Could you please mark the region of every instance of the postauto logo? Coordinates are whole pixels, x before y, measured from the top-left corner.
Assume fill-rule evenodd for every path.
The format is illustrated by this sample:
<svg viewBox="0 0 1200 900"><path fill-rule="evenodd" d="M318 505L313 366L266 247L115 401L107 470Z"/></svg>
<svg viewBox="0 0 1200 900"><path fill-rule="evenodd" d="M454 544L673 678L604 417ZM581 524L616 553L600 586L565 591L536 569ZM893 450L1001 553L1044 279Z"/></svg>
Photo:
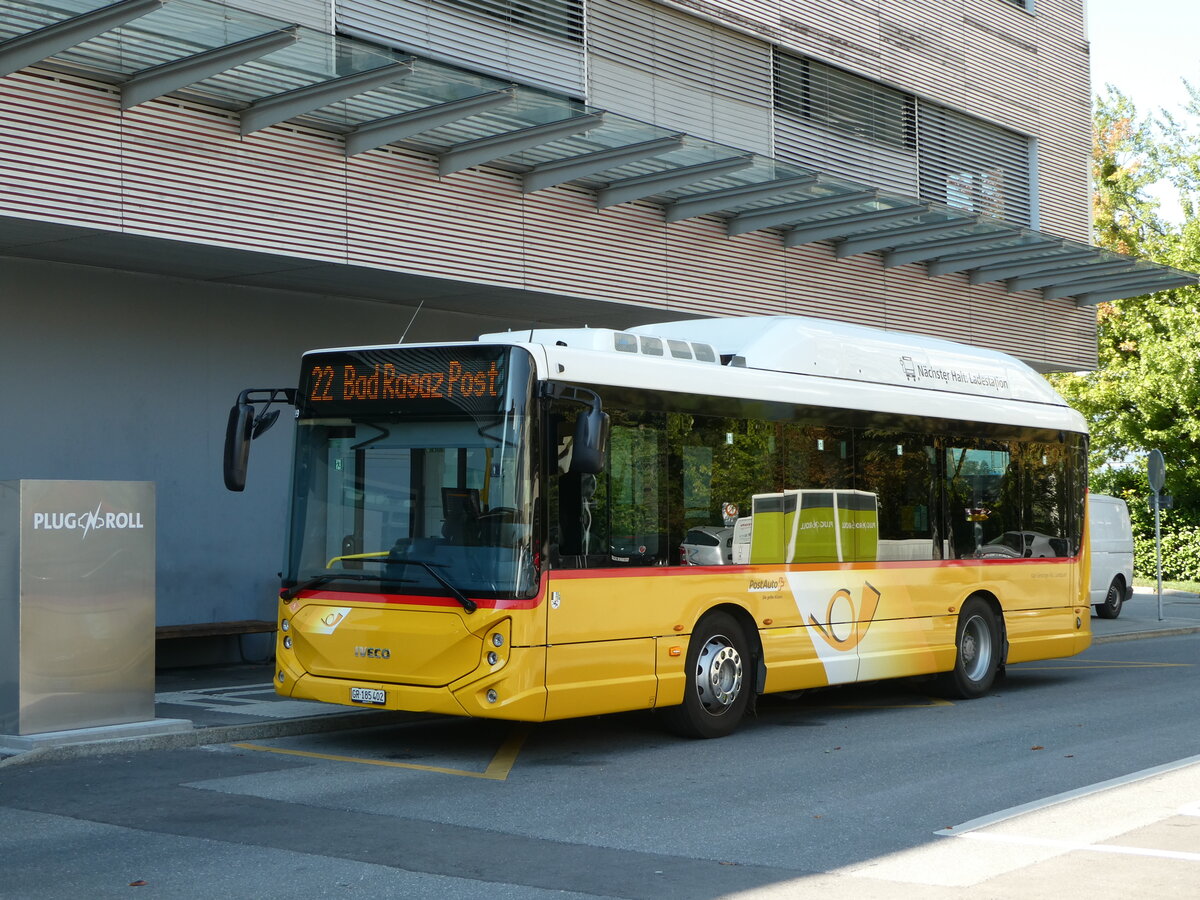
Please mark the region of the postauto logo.
<svg viewBox="0 0 1200 900"><path fill-rule="evenodd" d="M141 512L133 512L106 510L102 502L94 511L70 512L33 512L33 530L38 531L82 531L81 538L86 538L90 532L105 530L136 530L144 528Z"/></svg>

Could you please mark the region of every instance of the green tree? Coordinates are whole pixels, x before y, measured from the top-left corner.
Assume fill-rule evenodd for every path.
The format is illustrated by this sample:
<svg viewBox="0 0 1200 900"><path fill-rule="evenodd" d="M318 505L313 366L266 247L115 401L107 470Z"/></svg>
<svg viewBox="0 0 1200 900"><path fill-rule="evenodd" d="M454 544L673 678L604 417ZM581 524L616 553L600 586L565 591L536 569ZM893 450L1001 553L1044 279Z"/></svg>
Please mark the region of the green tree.
<svg viewBox="0 0 1200 900"><path fill-rule="evenodd" d="M1099 366L1094 372L1052 376L1056 388L1088 419L1092 434L1091 464L1094 488L1140 494L1136 506L1141 506L1148 491L1144 471L1144 456L1151 448L1160 448L1169 462L1167 490L1177 497L1176 519L1200 524L1200 288L1188 287L1102 304L1098 308ZM1200 143L1186 121L1169 117L1140 119L1132 102L1112 88L1096 102L1093 170L1093 215L1097 245L1185 270L1200 269L1200 207ZM1149 187L1166 180L1180 192L1185 221L1177 225L1166 221Z"/></svg>
<svg viewBox="0 0 1200 900"><path fill-rule="evenodd" d="M1110 86L1105 96L1096 98L1093 122L1092 184L1092 210L1094 238L1098 245L1121 253L1140 256L1153 251L1168 230L1160 216L1158 202L1146 192L1149 188L1162 179L1161 150L1152 120L1139 119L1133 102Z"/></svg>

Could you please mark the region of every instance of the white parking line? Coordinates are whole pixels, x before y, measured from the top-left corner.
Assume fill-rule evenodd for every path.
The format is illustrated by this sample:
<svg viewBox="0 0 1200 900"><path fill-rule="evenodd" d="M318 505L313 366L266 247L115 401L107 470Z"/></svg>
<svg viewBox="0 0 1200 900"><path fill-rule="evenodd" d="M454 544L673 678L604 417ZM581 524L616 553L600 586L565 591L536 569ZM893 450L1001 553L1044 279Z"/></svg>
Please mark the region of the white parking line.
<svg viewBox="0 0 1200 900"><path fill-rule="evenodd" d="M966 839L988 841L1010 844L1050 848L1066 851L1085 851L1173 859L1200 862L1200 853L1156 849L1108 844L1082 843L1046 838L1039 838L1016 835L994 834L983 832L973 832L958 836Z"/></svg>
<svg viewBox="0 0 1200 900"><path fill-rule="evenodd" d="M265 718L288 718L327 715L350 712L353 708L313 701L289 699L276 694L272 682L257 684L246 684L224 687L157 693L154 698L156 703L203 709L207 711Z"/></svg>

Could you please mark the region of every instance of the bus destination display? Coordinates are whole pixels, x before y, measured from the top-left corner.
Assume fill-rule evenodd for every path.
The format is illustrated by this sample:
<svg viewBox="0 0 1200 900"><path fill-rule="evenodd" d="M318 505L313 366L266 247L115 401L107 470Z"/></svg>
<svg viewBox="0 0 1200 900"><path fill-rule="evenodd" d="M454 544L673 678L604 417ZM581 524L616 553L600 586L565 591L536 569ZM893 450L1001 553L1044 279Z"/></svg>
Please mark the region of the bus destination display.
<svg viewBox="0 0 1200 900"><path fill-rule="evenodd" d="M357 409L405 409L417 407L433 410L440 406L478 410L502 408L506 392L506 352L499 348L482 355L477 348L465 348L459 353L453 347L434 350L368 350L308 355L301 376L301 403L314 414Z"/></svg>
<svg viewBox="0 0 1200 900"><path fill-rule="evenodd" d="M497 363L493 360L486 370L473 371L452 360L444 371L414 373L401 371L392 363L377 364L365 371L356 365L348 364L338 367L331 365L315 365L310 373L311 389L308 399L314 403L329 401L399 400L417 398L452 399L456 397L500 397L497 382L499 375Z"/></svg>

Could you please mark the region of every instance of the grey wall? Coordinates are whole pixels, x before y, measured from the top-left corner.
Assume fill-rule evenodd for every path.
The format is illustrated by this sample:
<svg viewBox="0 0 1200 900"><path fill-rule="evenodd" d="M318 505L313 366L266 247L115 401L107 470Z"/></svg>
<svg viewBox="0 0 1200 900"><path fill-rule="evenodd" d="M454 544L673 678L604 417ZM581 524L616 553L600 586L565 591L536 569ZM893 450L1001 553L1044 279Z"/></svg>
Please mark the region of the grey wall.
<svg viewBox="0 0 1200 900"><path fill-rule="evenodd" d="M154 481L157 486L157 621L159 625L274 617L282 555L292 432L290 410L254 445L247 488L241 495L225 491L221 473L223 438L229 408L242 388L292 386L298 377L300 353L310 348L397 341L412 318L411 307L124 273L103 269L0 258L0 410L5 432L0 448L0 479L102 479ZM495 324L424 309L408 334L408 341L471 338Z"/></svg>

